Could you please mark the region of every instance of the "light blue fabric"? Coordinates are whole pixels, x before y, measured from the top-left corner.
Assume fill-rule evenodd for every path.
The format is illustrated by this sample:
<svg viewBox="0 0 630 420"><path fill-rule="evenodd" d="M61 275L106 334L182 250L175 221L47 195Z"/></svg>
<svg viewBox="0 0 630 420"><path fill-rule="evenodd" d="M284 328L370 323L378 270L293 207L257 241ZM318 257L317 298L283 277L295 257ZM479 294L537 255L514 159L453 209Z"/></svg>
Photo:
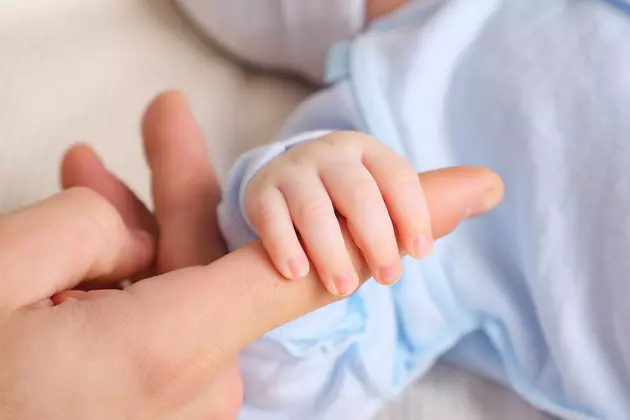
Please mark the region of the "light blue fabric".
<svg viewBox="0 0 630 420"><path fill-rule="evenodd" d="M506 201L492 214L464 224L452 235L437 244L434 256L424 261L405 260L403 279L392 288L383 288L372 281L352 297L275 330L243 352L241 359L245 388L245 405L241 419L366 419L442 357L511 387L530 403L563 419L630 419L630 105L630 16L614 4L593 0L479 0L426 1L413 4L374 25L351 42L333 49L328 78L336 84L314 96L298 109L274 144L251 152L238 161L230 176L219 212L221 227L232 250L256 238L242 211L242 193L257 170L297 142L309 140L331 130L353 129L367 132L407 157L418 171L463 164L488 166L498 172L506 183Z"/></svg>

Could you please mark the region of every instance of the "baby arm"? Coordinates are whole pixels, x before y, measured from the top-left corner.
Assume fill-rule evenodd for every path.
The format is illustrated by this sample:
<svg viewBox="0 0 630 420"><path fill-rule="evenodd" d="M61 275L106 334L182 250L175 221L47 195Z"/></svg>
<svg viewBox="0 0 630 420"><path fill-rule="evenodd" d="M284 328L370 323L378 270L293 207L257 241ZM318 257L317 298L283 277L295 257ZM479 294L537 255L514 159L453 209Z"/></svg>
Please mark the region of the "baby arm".
<svg viewBox="0 0 630 420"><path fill-rule="evenodd" d="M397 241L409 255L420 258L428 255L432 247L430 223L423 193L416 174L406 161L389 148L366 135L353 131L344 131L354 127L350 111L332 114L330 110L339 110L339 104L350 99L345 87L341 85L320 94L306 103L296 114L287 128L303 134L293 135L286 130L282 137L288 139L253 153L259 158L246 157L248 169L241 168L240 196L242 201L239 206L252 228L258 235L278 270L288 278L293 279L307 275L311 261L328 290L335 295L349 295L358 287L358 279L343 241L335 212L347 219L352 236L368 263L375 279L383 284L393 284L402 273ZM312 130L316 122L327 130ZM348 106L341 106L342 110L351 111ZM331 113L331 118L327 118L325 113Z"/></svg>

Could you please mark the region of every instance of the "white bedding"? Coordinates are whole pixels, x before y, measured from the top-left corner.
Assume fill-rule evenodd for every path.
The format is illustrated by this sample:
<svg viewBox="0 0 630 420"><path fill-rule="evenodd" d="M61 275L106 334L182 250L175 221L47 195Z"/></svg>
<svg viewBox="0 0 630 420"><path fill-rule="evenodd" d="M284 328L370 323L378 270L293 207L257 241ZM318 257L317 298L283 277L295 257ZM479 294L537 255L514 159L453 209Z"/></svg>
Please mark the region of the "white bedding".
<svg viewBox="0 0 630 420"><path fill-rule="evenodd" d="M0 5L0 212L23 205L53 193L57 187L57 168L62 152L74 141L90 142L105 159L107 165L125 179L144 197L148 197L148 176L142 158L139 137L139 118L147 102L159 91L173 88L182 90L187 96L208 140L216 166L223 175L236 156L246 149L269 139L285 117L308 92L307 88L295 82L245 71L216 53L194 34L175 12L168 0L1 0ZM447 420L460 419L533 420L546 418L501 388L451 367L439 365L432 373L380 416L377 420Z"/></svg>

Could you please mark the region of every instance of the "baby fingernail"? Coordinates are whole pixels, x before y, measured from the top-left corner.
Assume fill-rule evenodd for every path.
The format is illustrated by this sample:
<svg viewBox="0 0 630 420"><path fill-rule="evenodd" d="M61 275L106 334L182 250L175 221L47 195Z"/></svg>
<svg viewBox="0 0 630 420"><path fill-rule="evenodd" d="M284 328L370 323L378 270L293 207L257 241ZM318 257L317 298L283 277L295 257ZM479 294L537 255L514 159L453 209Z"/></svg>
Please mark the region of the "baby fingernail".
<svg viewBox="0 0 630 420"><path fill-rule="evenodd" d="M426 235L422 235L415 238L413 242L413 257L418 258L424 258L428 256L432 252L433 248L433 242L430 236Z"/></svg>
<svg viewBox="0 0 630 420"><path fill-rule="evenodd" d="M334 281L334 290L330 291L335 295L341 297L347 296L354 292L359 284L354 275L345 274L341 274L334 277L333 283Z"/></svg>
<svg viewBox="0 0 630 420"><path fill-rule="evenodd" d="M299 278L304 277L308 274L309 270L309 262L305 256L301 256L299 257L290 259L288 262L289 271L290 271L292 278Z"/></svg>
<svg viewBox="0 0 630 420"><path fill-rule="evenodd" d="M391 265L393 266L383 267L379 269L379 283L388 285L395 283L398 279L400 274L399 270L398 265Z"/></svg>

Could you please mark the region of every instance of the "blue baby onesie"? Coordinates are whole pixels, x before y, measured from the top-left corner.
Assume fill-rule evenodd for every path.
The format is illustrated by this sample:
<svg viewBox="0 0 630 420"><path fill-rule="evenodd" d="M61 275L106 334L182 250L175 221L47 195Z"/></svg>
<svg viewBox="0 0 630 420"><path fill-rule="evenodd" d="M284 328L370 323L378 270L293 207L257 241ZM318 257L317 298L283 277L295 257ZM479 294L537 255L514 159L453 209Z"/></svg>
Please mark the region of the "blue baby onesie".
<svg viewBox="0 0 630 420"><path fill-rule="evenodd" d="M238 161L231 172L220 212L221 227L231 250L257 238L243 214L243 198L248 182L262 166L294 145L333 130L364 130L406 157L418 172L455 165L485 165L500 173L506 184L506 199L496 211L477 220L466 222L453 234L437 243L434 255L425 261L405 260L402 280L389 289L370 282L353 296L269 333L241 354L246 399L241 418L247 420L367 419L442 357L509 387L530 403L562 419L630 419L630 16L618 0L461 0L447 1L425 0L410 5L373 25L350 42L336 46L331 52L328 87L300 106L274 144L249 152Z"/></svg>

